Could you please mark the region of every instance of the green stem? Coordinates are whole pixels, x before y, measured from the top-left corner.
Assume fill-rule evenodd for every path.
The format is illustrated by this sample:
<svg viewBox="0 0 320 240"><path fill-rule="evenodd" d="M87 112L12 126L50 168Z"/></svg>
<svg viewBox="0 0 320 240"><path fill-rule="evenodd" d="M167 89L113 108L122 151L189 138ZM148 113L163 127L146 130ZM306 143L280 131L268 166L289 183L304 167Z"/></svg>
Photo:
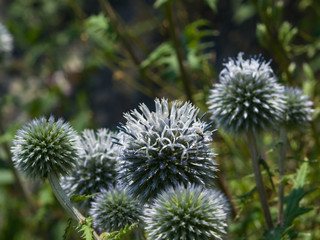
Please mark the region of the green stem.
<svg viewBox="0 0 320 240"><path fill-rule="evenodd" d="M70 200L68 196L66 195L59 182L59 178L55 175L57 174L51 174L48 176L48 180L52 189L52 190L56 197L59 202L62 206L73 219L80 223L84 221L85 219L85 217L72 205ZM94 239L99 240L101 240L98 234L94 231L93 233L94 237Z"/></svg>
<svg viewBox="0 0 320 240"><path fill-rule="evenodd" d="M174 22L173 17L171 2L169 0L165 5L165 10L166 16L169 22L169 29L173 43L177 58L182 81L186 95L189 101L193 103L191 88L190 80L187 73L186 69L184 65L182 47L181 49L182 44L177 35Z"/></svg>
<svg viewBox="0 0 320 240"><path fill-rule="evenodd" d="M279 182L278 201L278 223L282 228L284 221L283 209L284 203L284 187L283 180L285 165L286 145L286 131L285 127L281 127L280 132L280 145L279 158L280 156L279 163Z"/></svg>
<svg viewBox="0 0 320 240"><path fill-rule="evenodd" d="M247 136L249 147L250 153L252 160L252 165L254 173L254 176L259 197L264 216L268 230L272 230L274 228L272 219L267 199L267 195L265 189L261 173L259 166L259 158L255 135L250 130L247 134Z"/></svg>

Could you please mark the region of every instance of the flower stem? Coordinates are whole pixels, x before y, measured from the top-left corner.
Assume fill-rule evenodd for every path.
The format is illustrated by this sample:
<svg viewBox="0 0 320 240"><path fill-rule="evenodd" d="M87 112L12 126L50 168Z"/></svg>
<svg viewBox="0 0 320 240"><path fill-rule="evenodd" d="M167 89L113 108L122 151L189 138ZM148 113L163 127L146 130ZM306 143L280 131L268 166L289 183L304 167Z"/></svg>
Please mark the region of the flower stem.
<svg viewBox="0 0 320 240"><path fill-rule="evenodd" d="M253 168L256 185L259 196L260 201L264 216L266 223L268 229L271 230L274 228L273 223L271 216L270 210L268 205L267 196L264 185L261 173L259 166L258 150L257 149L256 139L253 132L249 131L247 134L247 136L249 147L250 153L252 160L252 166Z"/></svg>
<svg viewBox="0 0 320 240"><path fill-rule="evenodd" d="M284 185L282 181L283 181L284 172L285 164L286 145L286 131L285 127L281 127L280 132L280 147L279 158L280 156L279 163L279 181L278 202L278 223L282 228L283 224L284 218L283 212L284 198Z"/></svg>
<svg viewBox="0 0 320 240"><path fill-rule="evenodd" d="M48 176L48 180L53 191L57 199L62 206L72 218L78 222L81 222L85 220L85 217L72 205L70 200L68 196L66 195L59 182L59 178L55 175L57 174L51 174ZM94 231L93 233L94 237L94 239L99 240L101 240L98 234Z"/></svg>

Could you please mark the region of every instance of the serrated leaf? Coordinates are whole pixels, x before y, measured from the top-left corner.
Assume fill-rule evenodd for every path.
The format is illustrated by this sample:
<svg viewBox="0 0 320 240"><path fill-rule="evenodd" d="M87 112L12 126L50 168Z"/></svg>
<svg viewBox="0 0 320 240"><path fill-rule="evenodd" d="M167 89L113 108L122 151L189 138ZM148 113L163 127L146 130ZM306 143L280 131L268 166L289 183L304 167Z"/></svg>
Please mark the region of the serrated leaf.
<svg viewBox="0 0 320 240"><path fill-rule="evenodd" d="M92 224L93 219L89 217L87 218L86 218L79 223L77 228L78 228L79 231L83 233L82 234L81 236L86 240L93 240L94 238L94 230Z"/></svg>
<svg viewBox="0 0 320 240"><path fill-rule="evenodd" d="M91 41L98 47L103 50L110 55L111 53L111 55L115 52L117 43L118 35L112 26L108 17L107 17L102 14L98 14L100 15L95 15L91 16L85 20L84 24L84 28L85 32Z"/></svg>
<svg viewBox="0 0 320 240"><path fill-rule="evenodd" d="M298 169L296 177L293 181L294 185L292 186L295 188L299 188L304 186L306 181L306 179L308 168L308 163L303 163L299 169Z"/></svg>
<svg viewBox="0 0 320 240"><path fill-rule="evenodd" d="M297 235L293 228L294 219L312 210L312 208L310 208L300 207L300 202L303 198L305 196L310 193L314 191L316 189L307 190L307 191L302 188L294 188L289 195L285 197L286 209L285 207L284 218L284 226L282 227L278 225L275 229L267 231L265 231L263 240L281 240L294 239Z"/></svg>
<svg viewBox="0 0 320 240"><path fill-rule="evenodd" d="M308 208L300 207L300 202L303 198L305 196L310 193L314 191L316 189L305 190L301 187L299 188L294 188L289 195L285 197L286 208L284 214L284 226L287 227L291 226L295 218L305 213L309 212L313 208Z"/></svg>
<svg viewBox="0 0 320 240"><path fill-rule="evenodd" d="M73 229L72 226L73 221L72 218L69 218L68 220L68 224L64 231L63 238L63 240L66 240L68 236L69 236Z"/></svg>
<svg viewBox="0 0 320 240"><path fill-rule="evenodd" d="M138 223L134 223L131 225L126 225L125 227L118 231L116 231L109 233L105 233L103 237L103 240L120 240L127 236L131 231L137 227Z"/></svg>
<svg viewBox="0 0 320 240"><path fill-rule="evenodd" d="M91 198L97 195L99 193L94 193L96 194L88 195L77 195L73 194L70 198L70 201L74 203L79 202L77 203L81 202L80 203L85 201L86 200Z"/></svg>

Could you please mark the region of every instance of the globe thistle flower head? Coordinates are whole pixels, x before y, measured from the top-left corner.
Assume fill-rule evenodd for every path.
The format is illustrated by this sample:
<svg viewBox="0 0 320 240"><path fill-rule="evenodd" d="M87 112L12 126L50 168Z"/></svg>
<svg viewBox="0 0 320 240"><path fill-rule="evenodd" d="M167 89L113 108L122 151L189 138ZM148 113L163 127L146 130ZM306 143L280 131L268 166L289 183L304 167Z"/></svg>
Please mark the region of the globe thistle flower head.
<svg viewBox="0 0 320 240"><path fill-rule="evenodd" d="M58 176L67 174L75 165L78 156L76 142L78 137L76 133L69 124L60 119L56 122L52 116L48 119L42 117L38 119L37 118L29 122L21 129L17 133L13 141L13 146L11 149L13 156L13 161L16 167L23 172L30 178L47 178L50 174L54 174Z"/></svg>
<svg viewBox="0 0 320 240"><path fill-rule="evenodd" d="M192 240L201 240L222 239L226 232L228 212L229 213L228 204L224 196L218 190L208 190L204 189L200 186L190 185L186 187L180 185L175 188L170 188L166 191L162 192L156 199L152 205L145 209L145 219L146 229L149 239L165 240L169 239Z"/></svg>
<svg viewBox="0 0 320 240"><path fill-rule="evenodd" d="M202 118L197 118L198 111L200 110L188 102L184 103L177 101L172 102L171 109L166 99L161 100L155 99L155 111L150 111L144 103L139 106L140 112L136 109L125 115L127 122L119 127L121 138L119 143L123 145L119 170L119 178L123 184L127 186L130 192L134 197L138 197L140 201L145 202L151 201L157 194L168 187L177 185L181 183L186 184L189 182L202 185L213 186L213 180L215 176L216 165L212 158L215 155L210 147L212 131L210 130L211 124L202 121Z"/></svg>
<svg viewBox="0 0 320 240"><path fill-rule="evenodd" d="M13 47L13 40L12 36L4 25L0 23L0 53L7 53L12 51Z"/></svg>
<svg viewBox="0 0 320 240"><path fill-rule="evenodd" d="M222 127L225 131L237 135L240 133L251 131L256 132L276 124L280 121L284 111L285 97L283 93L284 89L277 81L269 62L265 62L261 56L247 59L243 59L244 53L239 53L237 59L229 59L224 68L220 73L219 78L220 82L214 85L214 89L211 90L207 104L209 105L209 111L212 115L211 117L216 123L218 127Z"/></svg>
<svg viewBox="0 0 320 240"><path fill-rule="evenodd" d="M70 197L72 194L79 195L91 195L98 192L102 189L108 190L110 188L114 186L117 173L116 168L117 159L119 154L119 145L113 143L113 136L116 136L116 133L104 128L95 131L87 129L82 132L82 136L78 140L79 156L76 166L70 174L62 179L62 187ZM86 200L83 205L87 205L91 201Z"/></svg>
<svg viewBox="0 0 320 240"><path fill-rule="evenodd" d="M285 113L284 121L283 123L288 127L306 126L312 119L312 115L314 111L312 107L313 106L313 102L309 100L308 96L303 94L301 90L297 88L290 87L286 87L284 93L286 97Z"/></svg>
<svg viewBox="0 0 320 240"><path fill-rule="evenodd" d="M119 188L112 188L107 191L103 190L96 196L93 202L89 213L93 220L94 227L103 231L109 232L118 231L123 228L127 225L131 225L134 223L141 223L143 215L143 211L142 207L137 200L132 197L128 192L126 188L121 187Z"/></svg>

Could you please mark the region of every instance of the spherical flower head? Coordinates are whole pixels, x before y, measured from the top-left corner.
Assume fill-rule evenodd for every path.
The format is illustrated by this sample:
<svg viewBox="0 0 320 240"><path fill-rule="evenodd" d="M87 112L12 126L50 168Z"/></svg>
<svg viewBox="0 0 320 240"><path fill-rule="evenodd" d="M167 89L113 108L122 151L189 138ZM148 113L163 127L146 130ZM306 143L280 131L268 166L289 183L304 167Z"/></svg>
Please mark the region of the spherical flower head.
<svg viewBox="0 0 320 240"><path fill-rule="evenodd" d="M312 107L313 106L313 102L309 100L308 96L303 94L301 90L297 88L290 87L286 87L284 93L286 97L285 114L284 120L283 122L287 127L292 128L300 126L306 126L312 119L312 115L314 111Z"/></svg>
<svg viewBox="0 0 320 240"><path fill-rule="evenodd" d="M222 127L225 131L236 135L250 131L257 132L261 130L274 125L278 123L283 114L284 110L285 97L283 93L284 87L278 84L273 72L270 66L270 62L265 62L261 56L248 59L243 59L243 53L239 53L237 59L229 59L224 68L220 73L219 78L220 82L214 85L214 89L212 89L207 103L209 106L209 111L212 115L211 117L216 123L218 127Z"/></svg>
<svg viewBox="0 0 320 240"><path fill-rule="evenodd" d="M175 188L171 188L159 195L151 206L145 209L145 219L146 229L149 239L165 240L169 239L192 240L203 240L222 239L224 234L226 233L228 209L228 204L224 196L218 190L206 190L199 186L190 185L186 188L183 186L179 186Z"/></svg>
<svg viewBox="0 0 320 240"><path fill-rule="evenodd" d="M11 35L7 29L4 25L0 23L0 53L7 53L12 51L13 47L13 39Z"/></svg>
<svg viewBox="0 0 320 240"><path fill-rule="evenodd" d="M96 131L87 129L82 132L82 136L78 140L79 156L76 166L68 176L62 178L62 187L70 197L72 195L91 195L98 192L102 189L108 190L109 188L114 186L117 173L116 168L117 159L119 154L119 145L113 143L112 137L116 136L116 133L104 128L103 128ZM90 202L86 200L85 205Z"/></svg>
<svg viewBox="0 0 320 240"><path fill-rule="evenodd" d="M103 190L96 196L92 204L90 211L90 215L92 218L94 227L103 231L109 232L118 231L123 228L127 225L131 225L134 223L139 223L142 221L143 211L142 207L137 200L132 197L128 192L126 188L120 188L115 189L111 189L107 191Z"/></svg>
<svg viewBox="0 0 320 240"><path fill-rule="evenodd" d="M30 178L39 178L43 179L48 177L50 174L54 174L58 176L67 174L75 165L78 155L76 142L78 137L75 131L71 127L69 123L65 123L61 118L56 122L52 116L48 120L43 117L37 119L37 118L29 122L21 129L17 133L13 141L13 146L11 149L13 156L13 161L16 167L23 172Z"/></svg>
<svg viewBox="0 0 320 240"><path fill-rule="evenodd" d="M151 112L144 103L139 106L140 112L136 109L125 115L127 122L119 128L121 131L122 137L121 142L123 146L119 170L119 178L128 188L134 197L138 197L140 201L145 202L151 201L157 194L168 187L177 185L181 183L185 184L190 183L205 185L209 187L213 186L213 180L215 176L215 162L211 159L215 155L210 147L212 139L212 131L210 131L211 124L207 124L197 117L199 109L188 102L184 103L177 101L172 102L171 110L166 99L155 99L155 111Z"/></svg>

